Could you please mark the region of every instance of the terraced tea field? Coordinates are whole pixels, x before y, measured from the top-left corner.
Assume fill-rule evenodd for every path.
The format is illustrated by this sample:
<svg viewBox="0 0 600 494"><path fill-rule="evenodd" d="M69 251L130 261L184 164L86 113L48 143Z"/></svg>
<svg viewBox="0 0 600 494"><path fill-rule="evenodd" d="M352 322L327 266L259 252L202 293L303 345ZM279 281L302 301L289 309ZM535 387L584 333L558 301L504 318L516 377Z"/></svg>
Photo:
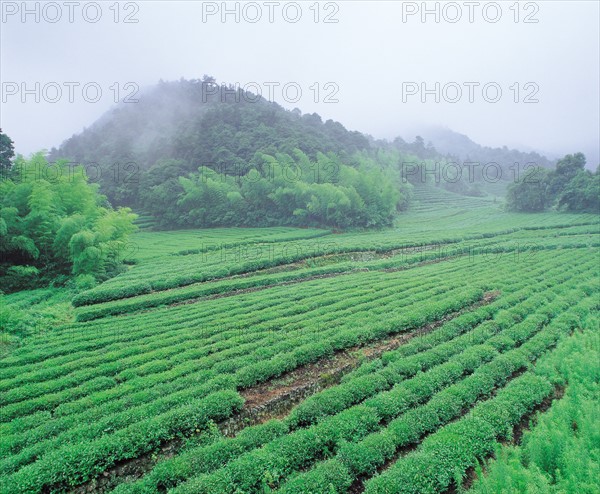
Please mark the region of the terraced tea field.
<svg viewBox="0 0 600 494"><path fill-rule="evenodd" d="M564 392L568 398L584 375L582 366L598 375L598 340L600 225L598 215L546 213L532 215L503 212L494 202L440 194L444 209L433 203L437 194L429 193L421 202L431 204L400 216L397 228L372 232L341 232L290 228L194 230L178 232L140 232L132 237L128 271L74 297L74 319L38 336L32 334L0 360L0 493L76 492L237 494L242 493L434 493L481 485L474 482L481 461L487 460L500 445L515 440L536 414L552 413ZM7 303L18 305L50 296L41 291L6 296ZM583 470L598 468L597 453Z"/></svg>

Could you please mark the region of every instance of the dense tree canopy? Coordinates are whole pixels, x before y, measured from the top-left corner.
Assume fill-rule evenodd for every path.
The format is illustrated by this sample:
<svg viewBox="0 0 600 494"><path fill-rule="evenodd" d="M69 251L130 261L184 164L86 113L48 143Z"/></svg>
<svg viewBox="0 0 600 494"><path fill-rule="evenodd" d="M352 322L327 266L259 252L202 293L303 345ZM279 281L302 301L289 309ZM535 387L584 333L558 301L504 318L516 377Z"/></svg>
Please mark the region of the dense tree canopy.
<svg viewBox="0 0 600 494"><path fill-rule="evenodd" d="M345 163L334 153L316 153L316 159L312 160L300 149L294 149L292 153L258 154L243 172L231 173L224 166L219 170L202 166L195 173L179 176L186 167L184 161L168 160L156 165L150 172L153 180L147 181L141 195L145 209L154 214L165 225L191 226L256 225L327 225L337 227L364 227L389 225L398 209L406 207L410 193L411 185L401 184L388 167L384 169L366 152L355 154L349 161L352 165Z"/></svg>
<svg viewBox="0 0 600 494"><path fill-rule="evenodd" d="M585 170L580 170L567 184L562 191L557 202L560 207L570 211L587 211L596 212L600 211L600 168L594 174Z"/></svg>
<svg viewBox="0 0 600 494"><path fill-rule="evenodd" d="M585 169L586 159L582 153L568 154L557 162L555 170L549 170L538 168L527 174L519 181L509 187L507 195L507 207L512 210L534 212L543 210L553 205L559 208L575 212L579 211L600 212L600 167L594 174Z"/></svg>
<svg viewBox="0 0 600 494"><path fill-rule="evenodd" d="M551 173L543 168L539 168L535 174L528 174L521 180L517 181L509 186L506 199L508 209L519 211L535 212L542 211L552 204L552 199L549 193L550 187Z"/></svg>
<svg viewBox="0 0 600 494"><path fill-rule="evenodd" d="M181 175L196 171L201 166L234 174L239 166L246 166L259 152L273 155L277 153L293 153L294 149L300 149L312 159L319 153L334 152L343 159L356 152L370 147L368 138L359 132L348 131L340 123L330 120L324 121L315 113L302 115L299 110L290 111L253 93L222 86L217 91L211 85L215 79L206 77L202 80L162 82L144 93L138 103L121 105L110 111L89 128L65 141L59 148L51 151L49 160L66 158L73 162L98 164L103 172L95 174L103 192L112 204L138 206L144 178L152 169L168 160L178 160L183 167ZM130 164L130 173L115 175L115 169Z"/></svg>
<svg viewBox="0 0 600 494"><path fill-rule="evenodd" d="M29 161L18 156L8 177L0 181L0 275L3 290L11 290L34 285L43 280L56 279L57 275L81 275L102 279L118 269L121 254L129 233L135 230L133 223L135 216L128 208L113 210L107 202L105 197L99 194L97 185L89 184L82 168L72 167L63 161L49 166L42 153L37 153Z"/></svg>
<svg viewBox="0 0 600 494"><path fill-rule="evenodd" d="M147 92L138 104L117 107L80 135L74 136L50 154L50 159L67 158L73 162L93 164L93 173L102 193L114 204L131 206L152 213L163 227L234 225L257 226L267 225L380 226L391 224L394 212L408 205L410 186L400 181L398 163L402 155L398 150L373 147L365 135L347 130L340 123L329 120L324 122L318 114L303 114L297 109L289 111L256 95L229 87L213 87L214 79L206 77L202 80L161 83Z"/></svg>

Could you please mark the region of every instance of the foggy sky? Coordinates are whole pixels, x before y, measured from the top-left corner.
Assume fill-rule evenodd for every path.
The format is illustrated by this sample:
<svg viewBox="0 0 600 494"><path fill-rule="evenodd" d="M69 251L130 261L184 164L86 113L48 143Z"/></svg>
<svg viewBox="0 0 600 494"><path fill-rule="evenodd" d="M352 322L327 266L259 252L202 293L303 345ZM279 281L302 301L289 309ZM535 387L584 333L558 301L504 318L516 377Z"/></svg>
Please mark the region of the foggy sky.
<svg viewBox="0 0 600 494"><path fill-rule="evenodd" d="M101 18L92 24L96 8L83 1L73 7L73 22L69 22L69 7L59 0L61 19L51 24L59 9L42 2L28 2L28 9L41 12L38 24L33 13L21 18L22 2L2 2L0 79L3 85L0 126L15 141L16 151L25 154L53 147L90 124L114 104L116 86L121 100L130 92L127 82L143 87L162 80L193 79L209 74L221 82L244 85L254 92L258 85L264 97L277 82L273 99L287 108L313 112L380 139L401 135L410 141L422 126L442 125L467 135L480 144L538 150L552 157L583 150L594 169L599 159L599 59L599 1L551 1L523 2L515 10L514 1L499 2L501 18L493 23L498 11L493 2L480 2L470 8L465 2L427 2L427 8L440 10L439 24L433 12L422 19L422 2L345 1L329 2L299 2L301 18L292 22L299 9L288 1L269 6L265 2L239 3L239 23L233 15L202 15L222 7L221 2L121 2L117 10L112 2L99 2ZM420 94L410 95L406 91L424 84L434 90L436 82L447 89L448 99L457 98L456 87L462 87L462 97L455 103L442 99L437 104L432 93L423 104ZM85 101L80 88L88 83L101 88L102 98L95 103ZM35 91L35 82L40 84L39 104L31 93L22 103L21 83ZM42 87L47 84L47 98L58 98L52 87L62 86L62 96L54 103L43 101ZM285 101L281 88L287 83L291 101L299 87L303 96L296 102ZM503 92L497 103L486 102L481 88L487 83L489 99L495 99L498 86ZM323 101L337 88L336 103ZM70 103L67 83L72 83L74 101ZM472 85L474 101L469 101L468 83ZM128 13L137 23L122 22ZM256 22L250 22L259 11L263 16ZM522 102L527 96L540 102ZM459 11L463 17L451 23ZM10 95L17 84L19 94ZM269 22L269 8L274 22Z"/></svg>

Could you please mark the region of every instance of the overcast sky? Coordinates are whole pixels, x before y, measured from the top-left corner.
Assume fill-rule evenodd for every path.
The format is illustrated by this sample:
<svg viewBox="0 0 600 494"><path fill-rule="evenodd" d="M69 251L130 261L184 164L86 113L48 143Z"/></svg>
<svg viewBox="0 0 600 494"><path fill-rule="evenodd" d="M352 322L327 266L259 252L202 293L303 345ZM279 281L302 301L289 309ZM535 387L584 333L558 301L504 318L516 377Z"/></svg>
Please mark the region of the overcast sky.
<svg viewBox="0 0 600 494"><path fill-rule="evenodd" d="M115 103L142 87L166 80L201 78L203 74L256 91L258 86L266 98L273 87L272 99L289 108L299 107L304 113L312 111L379 138L412 137L421 126L442 125L465 134L480 144L542 150L552 157L583 150L595 166L599 159L599 22L599 1L461 2L340 1L334 2L229 2L226 7L233 12L223 16L223 2L74 2L27 2L30 13L23 15L22 2L2 1L0 78L2 82L0 126L15 142L17 152L26 154L55 146L90 124ZM102 96L94 103L98 88Z"/></svg>

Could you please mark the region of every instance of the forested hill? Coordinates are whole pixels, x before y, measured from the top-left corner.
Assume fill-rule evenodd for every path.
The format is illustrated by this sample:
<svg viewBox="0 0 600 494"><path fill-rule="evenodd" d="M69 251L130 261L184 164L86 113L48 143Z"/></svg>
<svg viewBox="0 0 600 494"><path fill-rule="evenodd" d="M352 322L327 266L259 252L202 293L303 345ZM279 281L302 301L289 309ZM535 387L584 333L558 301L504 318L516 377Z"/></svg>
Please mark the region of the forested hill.
<svg viewBox="0 0 600 494"><path fill-rule="evenodd" d="M279 105L254 94L216 84L213 78L206 76L201 80L161 83L140 95L138 103L123 103L106 114L90 127L51 151L49 161L65 159L86 165L91 180L99 182L101 191L113 205L125 205L146 211L156 217L160 227L183 227L295 225L300 226L366 227L390 225L397 211L408 204L411 186L401 183L398 166L403 158L398 150L375 150L365 135L347 130L339 123L329 120L324 123L319 115L286 110Z"/></svg>
<svg viewBox="0 0 600 494"><path fill-rule="evenodd" d="M49 160L64 158L83 163L98 163L102 168L104 179L101 188L113 203L135 205L138 200L138 189L135 185L146 171L165 160L177 160L177 173L195 172L200 165L234 174L236 169L250 164L258 151L271 155L280 152L291 154L297 148L311 158L316 158L318 152L325 153L332 152L345 160L353 153L370 147L369 141L362 133L348 131L340 123L329 120L325 122L315 113L302 115L299 110L288 111L278 105L252 93L217 90L213 78L205 76L203 80L182 80L174 82L162 82L138 95L138 103L123 103L108 112L90 127L62 143L60 147L51 151ZM131 179L125 188L122 183L113 184L115 163L125 166L130 162L135 163L136 177L131 177L135 170L130 164L122 175ZM175 172L171 168L167 175Z"/></svg>
<svg viewBox="0 0 600 494"><path fill-rule="evenodd" d="M432 162L498 162L502 169L500 185L492 192L502 191L512 176L510 169L515 163L534 162L548 167L550 163L539 155L500 148L494 149L481 147L466 137L449 131L435 136L433 144L418 136L412 144L398 137L394 142L376 140L357 131L350 131L334 120L323 121L317 113L303 114L297 108L291 111L252 93L219 84L211 77L205 75L203 79L162 82L140 93L137 103L122 103L108 112L90 127L51 151L49 160L67 159L85 165L91 180L99 183L101 191L114 206L128 206L151 213L162 227L262 226L279 225L349 227L387 226L391 224L397 212L408 207L412 186L402 178L401 163L420 162L422 170L438 170L435 180L415 171L407 178L412 184L434 180L435 185L463 195L484 195L490 192L480 170L472 182L466 175L444 180L439 179L440 172Z"/></svg>

